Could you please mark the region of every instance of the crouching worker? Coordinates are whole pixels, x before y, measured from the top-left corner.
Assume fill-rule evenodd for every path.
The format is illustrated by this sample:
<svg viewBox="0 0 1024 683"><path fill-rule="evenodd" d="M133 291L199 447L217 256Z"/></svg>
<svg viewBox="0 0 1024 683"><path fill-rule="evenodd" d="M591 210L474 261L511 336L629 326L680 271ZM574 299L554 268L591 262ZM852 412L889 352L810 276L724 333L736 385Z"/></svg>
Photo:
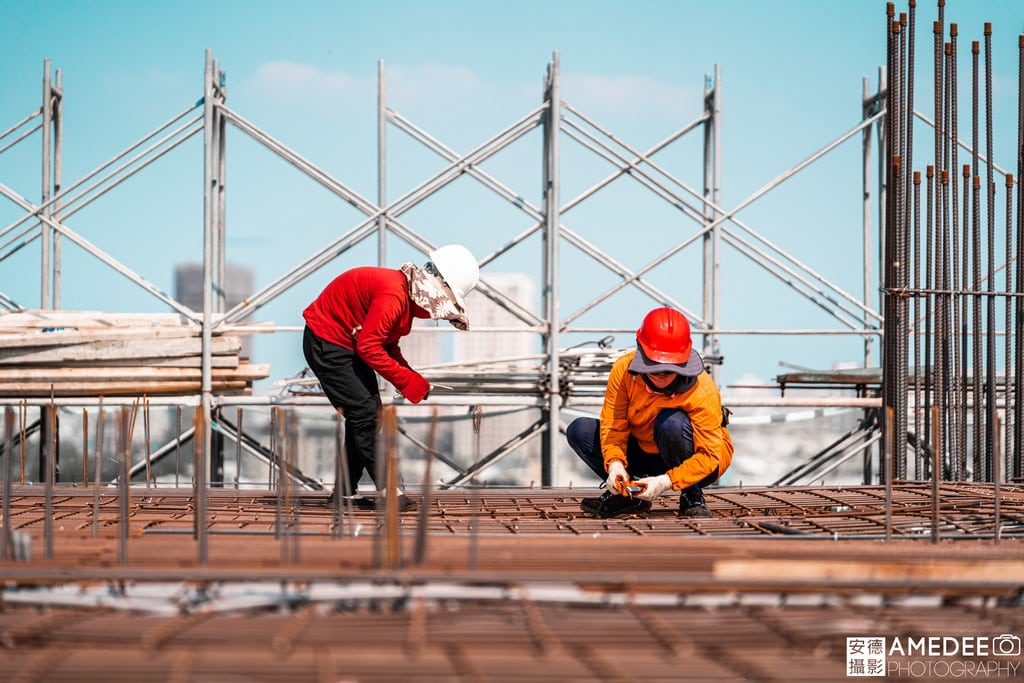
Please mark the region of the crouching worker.
<svg viewBox="0 0 1024 683"><path fill-rule="evenodd" d="M374 267L356 267L337 276L303 312L305 323L303 350L306 361L333 407L342 413L345 423L345 453L349 479L340 483L341 495L353 495L365 470L379 491L385 482L377 481L376 462L378 412L381 406L377 374L394 385L403 396L414 404L428 398L431 387L427 380L409 365L399 347L399 340L410 332L414 318L445 320L461 331L469 328L464 299L479 281L478 260L462 245L447 245L430 252L428 261L422 268L408 262L397 269ZM410 509L415 504L399 489L398 502L400 510ZM356 497L354 503L360 507L373 509L373 499Z"/></svg>
<svg viewBox="0 0 1024 683"><path fill-rule="evenodd" d="M679 514L688 517L710 517L701 488L715 482L729 468L734 449L727 428L727 412L722 408L719 391L692 344L690 326L683 313L664 306L648 312L637 334L637 350L618 359L611 368L600 418L577 418L566 429L568 444L590 469L606 481L602 496L582 499L581 510L601 518L615 517L649 510L654 499L668 491L679 491Z"/></svg>

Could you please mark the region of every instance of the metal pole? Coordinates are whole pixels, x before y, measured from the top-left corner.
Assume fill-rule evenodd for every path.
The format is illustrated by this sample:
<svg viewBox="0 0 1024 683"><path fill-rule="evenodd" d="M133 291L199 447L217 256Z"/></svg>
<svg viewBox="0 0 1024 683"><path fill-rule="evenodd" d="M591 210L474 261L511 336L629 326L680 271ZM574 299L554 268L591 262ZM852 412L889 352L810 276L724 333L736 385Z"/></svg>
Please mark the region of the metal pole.
<svg viewBox="0 0 1024 683"><path fill-rule="evenodd" d="M59 222L62 218L60 214L62 203L62 187L63 166L62 151L63 129L62 99L63 95L61 70L57 69L55 73L55 88L50 89L52 93L53 139L53 200L52 217ZM53 307L60 310L62 306L62 235L61 231L55 231L53 238Z"/></svg>
<svg viewBox="0 0 1024 683"><path fill-rule="evenodd" d="M548 68L546 83L546 95L547 110L544 120L544 158L543 189L545 212L543 270L544 283L543 306L547 326L544 341L548 364L549 383L546 409L547 432L542 451L542 486L552 486L557 472L557 456L560 420L559 416L561 399L560 392L559 326L560 320L558 275L559 269L560 216L559 181L560 172L559 141L561 117L559 56L556 51Z"/></svg>
<svg viewBox="0 0 1024 683"><path fill-rule="evenodd" d="M378 61L378 99L377 103L378 151L378 191L377 195L378 207L383 210L386 205L386 136L387 118L386 95L386 77L383 59ZM378 218L378 265L385 266L386 260L387 212L383 211Z"/></svg>
<svg viewBox="0 0 1024 683"><path fill-rule="evenodd" d="M862 133L862 230L863 252L863 304L865 309L871 308L872 293L877 284L871 281L872 275L871 203L871 168L872 128L867 126ZM869 79L865 77L862 83L862 118L866 120L873 114L878 104L880 94L869 95ZM864 336L863 367L870 367L873 360L872 348L873 338L869 335ZM871 318L865 310L863 322L865 328L871 327Z"/></svg>
<svg viewBox="0 0 1024 683"><path fill-rule="evenodd" d="M44 216L49 216L51 212L49 205L51 189L51 153L52 131L52 106L50 73L51 69L51 63L49 59L44 59L42 121L42 136L41 193ZM51 298L51 243L54 230L52 226L44 222L41 228L41 298L40 309L50 309L52 305Z"/></svg>
<svg viewBox="0 0 1024 683"><path fill-rule="evenodd" d="M704 129L704 185L703 189L704 205L704 226L715 226L703 234L704 255L703 260L703 297L702 316L706 325L711 329L718 329L720 319L720 268L721 222L717 220L716 207L720 206L721 160L720 150L721 146L721 66L716 64L713 83L709 87L706 82L704 99L706 122ZM720 351L720 341L717 334L704 334L703 354L717 356ZM712 377L718 380L720 372L718 364L710 365Z"/></svg>
<svg viewBox="0 0 1024 683"><path fill-rule="evenodd" d="M208 557L207 551L206 504L209 451L211 441L212 391L212 323L214 303L213 294L214 263L213 258L216 232L214 187L216 182L215 174L214 119L215 113L212 50L207 49L204 76L204 190L203 318L202 327L201 381L201 403L198 407L199 417L194 444L197 448L195 477L198 559L201 564L206 564Z"/></svg>

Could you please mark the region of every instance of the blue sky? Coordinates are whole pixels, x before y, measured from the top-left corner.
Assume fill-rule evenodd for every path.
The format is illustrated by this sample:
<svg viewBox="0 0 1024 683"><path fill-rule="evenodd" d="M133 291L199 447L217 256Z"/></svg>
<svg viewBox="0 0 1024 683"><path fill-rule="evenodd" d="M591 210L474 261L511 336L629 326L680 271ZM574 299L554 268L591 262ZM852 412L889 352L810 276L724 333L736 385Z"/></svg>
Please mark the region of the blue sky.
<svg viewBox="0 0 1024 683"><path fill-rule="evenodd" d="M150 2L5 0L1 5L0 132L39 107L43 59L62 71L65 97L64 183L71 183L199 100L205 51L209 47L226 74L229 107L369 199L377 199L376 82L379 59L386 65L388 105L460 153L471 149L540 104L545 68L558 51L564 99L635 148L646 149L699 115L705 76L721 65L723 98L722 203L728 208L859 122L863 77L874 87L884 58L885 1L703 0L440 2ZM359 222L361 215L234 130L228 137L228 260L252 266L260 287ZM194 138L73 217L68 224L149 280L170 292L174 263L199 259L202 240L202 148ZM738 215L743 221L856 296L861 294L860 137ZM567 225L630 267L639 268L691 229L665 202L625 179L563 217ZM433 243L464 242L480 255L492 252L528 226L529 218L466 178L402 218ZM994 23L996 162L1013 171L1016 133L1017 34L1024 30L1024 4L1013 0L949 0L945 21L959 23L962 66L985 21ZM723 325L728 328L836 327L832 320L726 249L722 271ZM780 337L723 338L724 382L775 376L780 360L818 367L859 359L862 347L855 338L809 339ZM163 310L162 304L84 254L66 251L64 307L96 310ZM375 260L374 244L359 246L259 311L258 319L299 326L301 309L338 270ZM536 131L487 162L485 168L534 203L540 204L540 142ZM439 158L393 129L388 134L388 197L394 199L441 167ZM616 280L563 246L562 311L574 311ZM0 182L34 203L39 200L39 134L0 156ZM38 242L0 262L0 290L25 306L38 306ZM563 203L615 169L563 139ZM659 288L699 311L699 260L686 254L650 276ZM634 327L651 300L624 293L580 318L580 326ZM272 363L274 377L287 377L302 368L297 335L256 339L257 360ZM918 108L930 112L930 41L935 2L918 5ZM656 159L693 187L701 187L699 147L692 134ZM535 271L540 251L535 239L488 268ZM395 239L389 243L389 266L418 258ZM0 228L21 217L20 211L0 197Z"/></svg>

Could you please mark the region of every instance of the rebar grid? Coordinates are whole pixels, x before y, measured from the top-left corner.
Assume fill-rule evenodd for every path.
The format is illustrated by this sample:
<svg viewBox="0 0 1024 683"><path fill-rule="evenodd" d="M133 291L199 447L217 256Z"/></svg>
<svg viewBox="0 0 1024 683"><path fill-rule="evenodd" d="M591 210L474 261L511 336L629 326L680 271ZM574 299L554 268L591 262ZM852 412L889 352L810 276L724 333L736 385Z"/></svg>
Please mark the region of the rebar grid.
<svg viewBox="0 0 1024 683"><path fill-rule="evenodd" d="M273 492L209 491L204 528L209 536L262 538L281 544L280 564L302 566L299 546L305 538L353 538L361 536L387 539L392 557L398 538L423 533L431 540L446 537L624 536L653 538L706 537L755 538L778 535L838 539L874 538L886 532L886 511L891 511L891 534L901 538L929 537L937 520L940 538L992 538L998 521L1002 538L1024 537L1024 488L1002 488L1000 516L995 515L995 497L992 485L942 484L936 516L931 488L926 483L894 486L887 501L883 486L751 488L717 487L706 491L713 518L695 519L678 517L675 498L662 497L647 514L618 519L596 519L580 512L580 498L598 492L572 489L474 489L431 491L426 509L401 515L389 526L379 514L348 508L341 517L327 502L327 493L291 493L284 497ZM77 552L105 552L106 544L114 540L125 556L118 564L129 565L143 560L129 549L139 538L191 537L199 515L192 490L134 489L127 502L119 489L85 490L60 486L52 495L52 513L48 515L38 488L14 486L11 493L9 527L13 532L30 534L38 542L50 534L54 561L71 561ZM423 492L412 490L410 494L422 501Z"/></svg>
<svg viewBox="0 0 1024 683"><path fill-rule="evenodd" d="M109 611L9 606L0 612L0 631L6 647L0 651L0 676L9 681L154 680L219 680L254 677L259 680L458 681L564 681L685 680L832 681L845 679L845 638L851 634L865 633L891 637L906 634L1019 633L1024 622L1019 608L968 601L947 606L879 603L852 597L829 600L817 598L796 606L776 600L750 605L731 599L714 606L614 604L586 605L531 601L435 600L335 603L229 614L158 616ZM1005 661L1020 665L1019 656Z"/></svg>

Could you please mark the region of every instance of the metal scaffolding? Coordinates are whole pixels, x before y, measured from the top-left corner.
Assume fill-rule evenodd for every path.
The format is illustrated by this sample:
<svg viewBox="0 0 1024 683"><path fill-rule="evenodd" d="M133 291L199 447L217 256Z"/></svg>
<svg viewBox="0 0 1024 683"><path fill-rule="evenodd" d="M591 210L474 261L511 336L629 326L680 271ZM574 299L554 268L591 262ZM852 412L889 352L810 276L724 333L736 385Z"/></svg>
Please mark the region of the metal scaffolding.
<svg viewBox="0 0 1024 683"><path fill-rule="evenodd" d="M854 335L865 339L864 366L872 365L872 341L884 337L881 397L862 394L830 403L884 409L888 416L871 424L891 424L883 443L894 471L882 478L906 479L905 450L892 444L914 443L917 479L929 477L928 453L943 457L942 476L964 479L968 430L975 439L973 478L998 481L995 435L1001 407L1015 406L1004 418L1018 430L1013 388L1020 363L1009 363L1002 383L995 376L996 298L1006 297L1006 331L1020 325L1020 271L1012 283L1010 192L1013 176L1007 176L1007 263L996 269L991 195L987 205L989 240L981 240L977 169L983 161L989 173L1004 172L992 162L991 121L986 120L987 156L979 156L977 135L970 146L955 138L955 97L937 95L935 123L913 108L913 50L907 49L905 35L914 31L914 6L907 21L893 20L890 4L888 60L875 93L864 83L862 116L853 126L731 207L721 205L721 74L718 66L705 79L703 110L692 120L644 151L630 146L563 98L558 53L548 65L540 104L466 153L458 153L388 105L384 63L378 69L378 197L373 202L228 107L224 73L210 50L206 52L202 99L72 184L64 186L61 176L61 72L51 80L49 61L44 64L43 106L0 135L0 154L42 130L43 190L37 205L0 184L0 193L23 210L25 215L0 230L0 263L39 238L41 247L40 307L61 309L61 240L72 242L202 329L201 390L195 395L167 397L168 404L197 408L198 417L188 436L200 444L196 486L205 491L225 437L244 443L242 431L228 428L223 411L233 406L283 406L326 405L299 381L289 396L229 396L212 389L212 337L250 317L271 301L364 241L377 239L379 264L386 263L386 237L393 236L424 254L436 245L403 219L406 212L465 175L528 216L531 226L482 258L481 292L541 339L542 352L527 372L481 367L454 392L431 401L441 405L518 405L539 409L538 421L453 479L455 486L527 441L542 439L542 484L553 484L563 412L568 408L599 405L600 368L609 355L572 353L561 342L569 334L632 333L632 329L582 327L579 318L623 289L634 289L655 304L671 305L687 312L713 375L717 375L722 335ZM227 130L230 125L363 214L361 220L231 308L225 303ZM73 214L200 133L204 148L203 306L198 312L181 303L67 225ZM852 295L738 218L741 211L859 134L863 148L863 294ZM622 176L631 178L673 208L691 229L650 262L636 269L624 264L565 223L566 214ZM783 330L727 329L722 326L720 287L722 252L727 247L833 318L837 328ZM488 266L535 234L541 241L543 311L536 315L488 284ZM543 135L541 201L535 204L483 168L484 162L539 127ZM442 169L395 199L388 196L387 141L393 127L443 159ZM914 118L934 129L940 186L928 204L928 229L914 231L920 220L909 174ZM570 312L560 308L564 248L572 248L617 278L616 284ZM655 286L647 276L673 256L688 248L700 249L703 284L698 308ZM609 175L566 202L561 195L561 144L568 139L615 168ZM953 182L959 145L972 151L975 186L972 250L987 249L988 268L976 263L968 273L967 190L963 196L963 247L958 253L958 195ZM694 132L701 135L702 186L694 188L653 157ZM45 434L56 405L95 405L99 397L68 399L0 399L0 404L40 407L41 449L53 440ZM882 214L884 316L870 305L875 287L872 212ZM1006 431L1005 449L1012 477L1021 477L1020 439ZM783 397L750 401L746 405L808 405L808 399ZM952 360L965 358L969 348L976 356L973 374ZM1005 334L1007 359L1021 354L1012 334ZM1000 268L1006 270L1006 291L995 292L994 277ZM0 306L11 311L23 308L0 291ZM877 143L880 178L872 180L873 150ZM912 256L927 236L926 258ZM955 67L944 71L955 94ZM936 64L940 65L941 39L937 33ZM955 65L955 28L949 60ZM968 303L977 313L968 326ZM924 261L925 282L916 279ZM914 416L914 439L906 416Z"/></svg>

